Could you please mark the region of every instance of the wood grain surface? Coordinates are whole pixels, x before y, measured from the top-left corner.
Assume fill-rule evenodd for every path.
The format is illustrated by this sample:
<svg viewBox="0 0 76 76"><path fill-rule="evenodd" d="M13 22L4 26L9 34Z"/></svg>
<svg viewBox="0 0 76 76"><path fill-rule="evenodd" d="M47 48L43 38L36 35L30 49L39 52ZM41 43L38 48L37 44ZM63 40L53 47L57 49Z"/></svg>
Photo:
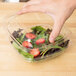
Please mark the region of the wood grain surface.
<svg viewBox="0 0 76 76"><path fill-rule="evenodd" d="M6 28L7 28L7 24L5 24L5 22L9 16L13 15L14 14L21 9L24 4L25 3L0 3L0 76L76 76L76 9L73 13L69 19L65 22L64 26L68 26L67 27L70 31L71 33L69 34L71 39L70 46L66 49L65 53L60 56L56 58L51 60L49 59L50 60L45 60L38 62L32 63L26 62L22 56L13 48L9 41L9 35ZM48 16L44 14L38 13L33 13L29 15L26 15L26 19L25 23L31 24L33 23L37 23L35 24L40 23L51 24L53 23L52 19Z"/></svg>

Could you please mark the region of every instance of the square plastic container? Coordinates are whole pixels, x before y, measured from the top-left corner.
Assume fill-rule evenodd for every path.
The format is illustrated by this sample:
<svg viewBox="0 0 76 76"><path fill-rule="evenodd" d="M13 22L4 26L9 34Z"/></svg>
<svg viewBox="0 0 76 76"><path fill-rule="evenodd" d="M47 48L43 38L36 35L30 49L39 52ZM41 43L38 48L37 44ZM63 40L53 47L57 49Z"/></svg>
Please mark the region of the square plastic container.
<svg viewBox="0 0 76 76"><path fill-rule="evenodd" d="M52 26L49 24L39 24L41 23L36 24L32 23L34 24L28 24L30 23L26 24L25 21L27 19L23 19L25 18L25 14L22 15L12 16L8 19L7 23L8 21L7 25L8 23L8 25L7 29L9 33L10 41L16 50L22 55L23 55L26 60L32 62L33 61L37 61L48 58L49 57L51 58L49 59L54 58L62 54L66 49L66 48L63 50L58 51L45 56L40 56L36 58L33 57L28 51L29 49L22 46L19 42L13 35L14 32L19 30L20 28L21 32L20 30L20 35L22 33L26 33L24 34L31 32L32 31L31 28L37 26L41 26L46 29L49 29L47 28L52 29ZM63 27L61 33L60 31L60 35L62 35L63 36L65 41L68 40L70 40L69 35L70 34L69 30L65 27Z"/></svg>

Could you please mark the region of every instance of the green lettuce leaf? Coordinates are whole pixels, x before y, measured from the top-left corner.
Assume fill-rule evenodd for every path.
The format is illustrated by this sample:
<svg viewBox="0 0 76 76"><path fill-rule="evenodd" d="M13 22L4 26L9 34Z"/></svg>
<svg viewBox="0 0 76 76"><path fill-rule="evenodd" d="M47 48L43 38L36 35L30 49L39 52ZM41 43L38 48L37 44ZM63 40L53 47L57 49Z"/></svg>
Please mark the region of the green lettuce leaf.
<svg viewBox="0 0 76 76"><path fill-rule="evenodd" d="M40 26L36 26L31 28L33 31L45 31L47 30Z"/></svg>
<svg viewBox="0 0 76 76"><path fill-rule="evenodd" d="M13 42L13 46L17 49L19 53L23 55L27 60L32 61L33 61L34 57L34 56L30 54L23 49L15 42Z"/></svg>

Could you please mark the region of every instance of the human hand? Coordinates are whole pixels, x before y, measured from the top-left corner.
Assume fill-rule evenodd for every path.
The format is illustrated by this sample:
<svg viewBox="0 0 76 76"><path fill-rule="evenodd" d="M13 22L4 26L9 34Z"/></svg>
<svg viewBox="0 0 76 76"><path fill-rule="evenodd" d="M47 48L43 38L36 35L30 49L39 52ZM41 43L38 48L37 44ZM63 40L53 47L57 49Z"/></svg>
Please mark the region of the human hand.
<svg viewBox="0 0 76 76"><path fill-rule="evenodd" d="M42 12L50 15L54 20L53 30L50 35L49 40L52 44L53 43L55 39L59 34L63 25L68 17L71 15L74 10L76 6L76 0L32 0L28 2L23 6L23 7L18 13L19 15L22 14L30 12Z"/></svg>

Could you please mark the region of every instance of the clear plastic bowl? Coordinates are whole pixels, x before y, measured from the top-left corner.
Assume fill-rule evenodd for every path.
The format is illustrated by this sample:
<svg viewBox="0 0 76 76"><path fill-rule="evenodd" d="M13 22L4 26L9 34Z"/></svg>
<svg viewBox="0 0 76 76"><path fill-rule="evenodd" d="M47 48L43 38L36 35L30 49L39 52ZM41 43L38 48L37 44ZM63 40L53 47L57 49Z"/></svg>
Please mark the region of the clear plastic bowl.
<svg viewBox="0 0 76 76"><path fill-rule="evenodd" d="M12 33L13 33L14 31L17 31L20 28L20 29L24 29L21 32L23 33L28 33L28 32L31 32L31 30L30 30L32 27L34 27L34 26L41 26L47 29L47 28L50 28L51 29L52 28L52 25L51 24L45 24L43 23L43 24L37 23L36 25L35 23L32 22L32 23L25 23L25 20L26 20L26 14L23 14L23 15L19 15L20 16L16 15L16 16L12 16L8 19L8 21L7 21L8 23L7 24L8 24L8 28L7 28L9 33L9 37L10 37L10 43L11 41L16 42L18 46L17 47L15 47L17 45L15 44L15 46L14 47L16 48L16 50L18 50L18 52L23 55L20 50L17 49L22 49L24 51L24 53L27 53L27 51L29 49L25 48L13 37ZM37 59L31 59L30 57L27 56L27 57L24 55L25 58L26 60L31 62L31 61L38 61L50 57L50 59L58 56L61 54L67 49L51 54L47 56L41 57L41 58L37 58ZM61 31L60 34L63 35L65 40L70 39L69 34L70 34L69 30L65 27L63 27ZM17 47L19 47L17 48Z"/></svg>

